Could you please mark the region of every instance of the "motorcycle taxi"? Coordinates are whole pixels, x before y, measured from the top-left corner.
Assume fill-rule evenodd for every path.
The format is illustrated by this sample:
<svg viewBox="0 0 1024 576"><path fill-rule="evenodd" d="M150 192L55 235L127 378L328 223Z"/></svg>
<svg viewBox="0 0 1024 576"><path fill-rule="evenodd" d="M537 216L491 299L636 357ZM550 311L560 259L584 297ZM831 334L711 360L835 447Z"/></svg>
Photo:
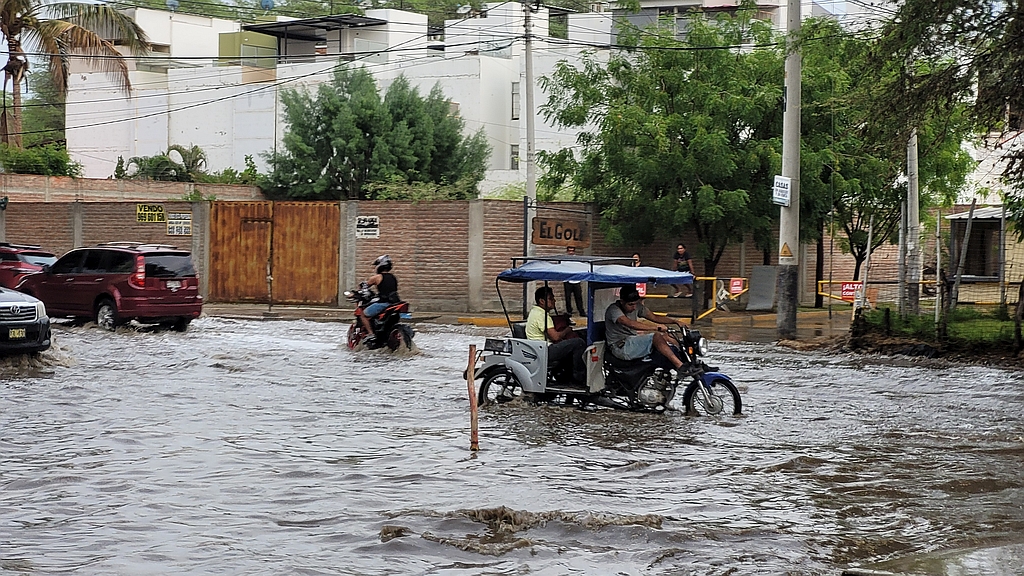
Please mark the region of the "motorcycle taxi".
<svg viewBox="0 0 1024 576"><path fill-rule="evenodd" d="M681 344L677 352L684 366L677 374L668 360L657 353L639 360L624 361L607 352L604 344L604 312L617 298L617 289L626 284L691 284L694 276L687 272L676 272L649 266L633 267L619 263L630 259L587 256L558 256L553 257L517 257L512 259L512 267L497 275L495 285L512 337L502 339L487 339L476 360L475 377L480 380L478 402L482 406L512 401L518 398L534 401L577 403L582 407L601 406L620 409L661 412L667 410L679 386L684 386L682 405L688 415L737 415L741 413L741 398L731 378L701 361L708 350L708 342L697 330L684 327L672 334ZM526 339L525 321L512 321L501 293L501 283L557 282L586 282L587 326L576 333L587 341L583 354L587 370L585 383L573 380L570 362L560 366L548 365L547 342Z"/></svg>

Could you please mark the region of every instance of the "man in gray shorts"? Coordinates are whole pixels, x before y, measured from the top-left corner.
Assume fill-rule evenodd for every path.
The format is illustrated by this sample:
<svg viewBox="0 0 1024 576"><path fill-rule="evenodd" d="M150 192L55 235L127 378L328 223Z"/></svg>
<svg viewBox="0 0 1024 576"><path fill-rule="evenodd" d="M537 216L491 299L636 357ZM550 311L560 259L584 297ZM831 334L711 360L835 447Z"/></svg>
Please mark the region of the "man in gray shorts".
<svg viewBox="0 0 1024 576"><path fill-rule="evenodd" d="M682 321L654 314L644 306L635 285L625 285L620 290L619 299L608 307L605 314L605 335L606 347L618 358L624 360L640 359L650 354L654 348L670 361L678 373L683 363L672 350L670 346L679 346L678 342L666 333L668 329L663 325L684 325ZM639 321L640 317L655 324L653 327ZM644 334L637 333L644 330Z"/></svg>

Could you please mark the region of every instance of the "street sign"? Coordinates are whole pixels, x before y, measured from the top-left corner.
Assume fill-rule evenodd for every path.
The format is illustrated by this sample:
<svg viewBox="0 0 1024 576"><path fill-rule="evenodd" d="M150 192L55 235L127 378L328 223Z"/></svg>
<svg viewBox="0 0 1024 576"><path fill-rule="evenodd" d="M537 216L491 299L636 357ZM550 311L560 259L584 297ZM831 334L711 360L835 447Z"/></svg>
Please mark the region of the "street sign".
<svg viewBox="0 0 1024 576"><path fill-rule="evenodd" d="M744 284L744 278L731 278L729 292L734 295L742 293Z"/></svg>
<svg viewBox="0 0 1024 576"><path fill-rule="evenodd" d="M545 218L535 217L532 221L532 241L534 245L572 246L578 248L584 248L590 246L590 237L587 225L583 222L558 218Z"/></svg>
<svg viewBox="0 0 1024 576"><path fill-rule="evenodd" d="M841 300L848 302L853 302L861 288L862 282L858 281L853 281L849 282L841 282Z"/></svg>
<svg viewBox="0 0 1024 576"><path fill-rule="evenodd" d="M772 200L774 204L780 205L788 208L790 204L790 193L791 179L787 177L777 175L774 177L773 194Z"/></svg>

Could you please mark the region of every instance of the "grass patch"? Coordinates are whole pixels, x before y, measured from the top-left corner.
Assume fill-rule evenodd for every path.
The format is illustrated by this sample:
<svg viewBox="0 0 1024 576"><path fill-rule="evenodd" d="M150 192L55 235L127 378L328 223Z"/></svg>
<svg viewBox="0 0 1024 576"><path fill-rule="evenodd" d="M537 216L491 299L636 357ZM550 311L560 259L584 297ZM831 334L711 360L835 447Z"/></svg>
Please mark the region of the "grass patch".
<svg viewBox="0 0 1024 576"><path fill-rule="evenodd" d="M950 313L947 322L947 342L973 347L984 346L1008 346L1013 344L1014 322L1008 318L1004 309L987 310L968 307L960 307ZM936 328L933 314L909 316L905 319L901 319L896 309L889 309L888 326L886 320L886 307L864 312L864 321L869 331L933 342L936 341Z"/></svg>

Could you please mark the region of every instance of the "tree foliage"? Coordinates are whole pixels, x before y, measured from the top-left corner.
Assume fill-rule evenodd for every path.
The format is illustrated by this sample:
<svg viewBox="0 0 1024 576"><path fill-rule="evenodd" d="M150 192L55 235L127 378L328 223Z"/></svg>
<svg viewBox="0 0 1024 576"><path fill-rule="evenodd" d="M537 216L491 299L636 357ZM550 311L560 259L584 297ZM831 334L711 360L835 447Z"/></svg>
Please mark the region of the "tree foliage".
<svg viewBox="0 0 1024 576"><path fill-rule="evenodd" d="M1010 186L1006 201L1019 235L1024 236L1024 146L1015 138L1021 129L1020 120L1024 106L1024 4L1019 0L996 2L986 0L906 0L895 6L894 17L883 27L881 40L876 45L870 61L872 70L887 72L875 88L874 130L907 132L911 126L919 126L923 118L950 118L973 123L980 132L1001 134L992 142L1011 141L1001 152L1006 162L1003 176ZM945 129L940 123L935 129Z"/></svg>
<svg viewBox="0 0 1024 576"><path fill-rule="evenodd" d="M325 199L395 197L397 186L426 187L447 198L475 198L477 185L483 178L490 149L482 130L470 137L463 136L464 121L451 114L448 101L437 86L424 98L401 76L393 82L382 99L371 74L363 68L338 70L331 83L320 84L315 94L304 90L285 91L282 95L288 129L283 138L283 151L266 155L273 169L263 190L272 197L306 199Z"/></svg>
<svg viewBox="0 0 1024 576"><path fill-rule="evenodd" d="M81 175L82 166L72 160L64 146L57 144L50 144L23 149L5 144L0 144L0 172L54 176L66 176L77 177Z"/></svg>
<svg viewBox="0 0 1024 576"><path fill-rule="evenodd" d="M769 23L724 17L714 21L698 15L690 19L686 41L675 40L675 26L621 37L620 42L635 44L636 51L613 54L605 66L588 56L578 68L563 62L541 84L550 94L541 112L557 125L582 129L577 148L541 155L546 171L541 185L556 190L567 182L577 189L581 199L593 200L601 211L603 228L610 241L622 244L648 244L657 233L674 235L693 231L700 242L694 249L704 260L706 274L712 274L727 245L751 233L765 248L770 242L774 211L769 202L771 181L779 164L782 70L779 48L746 50L706 49L747 43L772 44L774 36Z"/></svg>
<svg viewBox="0 0 1024 576"><path fill-rule="evenodd" d="M137 56L149 49L146 36L136 23L113 7L105 4L66 2L49 3L38 0L4 0L0 5L0 30L7 44L8 60L4 67L4 93L9 85L12 101L8 108L5 95L3 99L3 110L0 114L0 140L16 147L22 147L22 84L29 70L29 59L22 42L31 38L32 50L40 53L51 76L52 85L58 94L65 94L72 58L110 74L126 93L131 88L127 65L120 49ZM103 36L112 36L115 40L107 40ZM96 30L102 30L104 35L97 34Z"/></svg>

